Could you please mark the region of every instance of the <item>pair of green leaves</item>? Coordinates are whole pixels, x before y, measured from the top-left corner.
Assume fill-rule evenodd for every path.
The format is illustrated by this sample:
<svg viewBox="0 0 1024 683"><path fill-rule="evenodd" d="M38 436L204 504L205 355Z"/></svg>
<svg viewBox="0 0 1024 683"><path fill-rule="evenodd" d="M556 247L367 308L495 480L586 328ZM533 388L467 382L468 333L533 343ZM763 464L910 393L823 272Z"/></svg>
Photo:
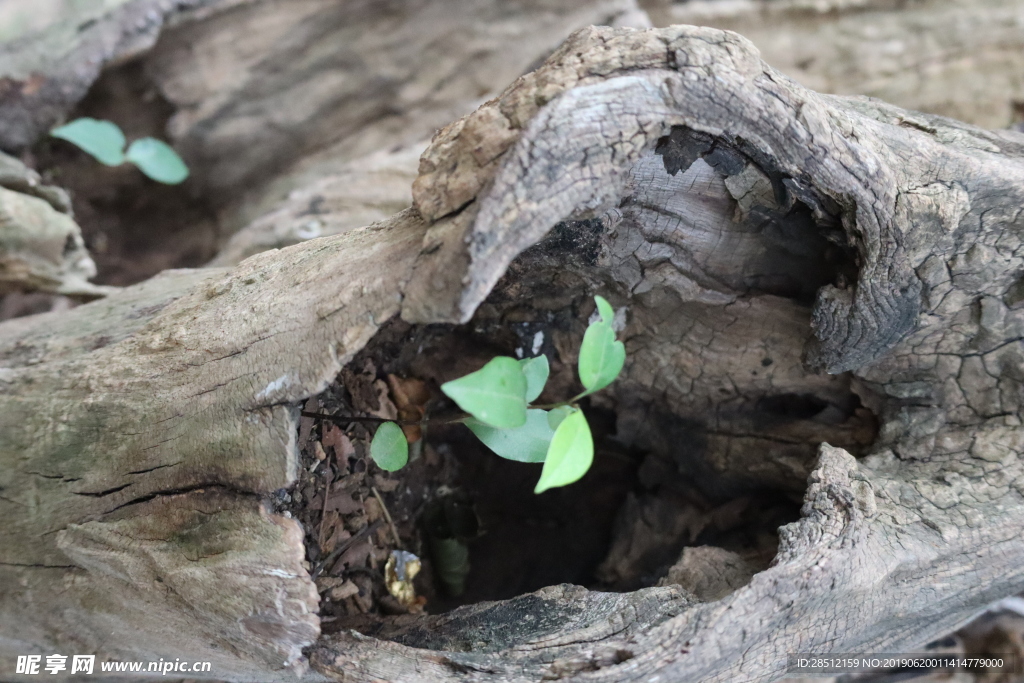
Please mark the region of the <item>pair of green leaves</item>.
<svg viewBox="0 0 1024 683"><path fill-rule="evenodd" d="M501 457L527 463L544 463L535 493L576 482L588 471L593 461L594 447L592 436L584 415L573 403L583 397L604 388L617 378L624 365L625 351L622 342L616 340L612 324L614 313L609 303L601 297L596 296L599 318L586 329L579 356L578 372L585 391L572 399L547 410L528 406L541 395L549 375L549 364L546 356L519 360L508 357L496 357L478 371L442 385L441 390L470 415L464 423L484 444ZM392 470L401 468L408 460L408 446L398 425L386 422L378 430L371 445L371 455L382 468Z"/></svg>
<svg viewBox="0 0 1024 683"><path fill-rule="evenodd" d="M496 357L479 370L464 377L445 383L441 390L480 423L497 429L513 429L520 428L527 424L527 405L541 394L549 374L549 366L546 355L518 361L509 357Z"/></svg>
<svg viewBox="0 0 1024 683"><path fill-rule="evenodd" d="M165 143L152 137L141 138L132 142L125 151L126 139L119 127L111 122L84 117L50 131L52 136L71 142L103 164L109 166L117 166L127 162L133 163L146 175L155 181L167 184L179 184L187 178L189 173L186 165L172 148Z"/></svg>
<svg viewBox="0 0 1024 683"><path fill-rule="evenodd" d="M507 362L516 364L526 379L526 394L508 393L502 397L503 410L496 411L494 402L486 406L473 402L484 395L465 392L469 380L474 383L479 379L470 375L442 386L442 390L473 416L465 421L468 428L489 448L499 456L520 462L545 463L534 493L576 482L587 472L593 461L594 449L589 427L582 412L577 408L566 405L547 410L527 407L527 403L540 395L549 373L547 357L540 356L518 362L506 357L495 358L479 372L483 372L496 363L506 367L508 375L514 377L516 368ZM497 411L498 421L493 420Z"/></svg>
<svg viewBox="0 0 1024 683"><path fill-rule="evenodd" d="M532 430L537 422L535 414L545 411L527 411L527 403L539 396L547 379L549 369L546 357L541 357L518 362L510 357L496 357L481 369L462 378L442 385L442 390L460 406L475 417L467 419L466 423L480 438L500 455L528 462L539 462L543 460L543 452L538 460L532 455L513 457L527 441L533 446ZM408 461L408 443L401 428L395 422L384 422L377 430L371 443L371 456L382 469L393 471L403 468Z"/></svg>
<svg viewBox="0 0 1024 683"><path fill-rule="evenodd" d="M546 355L517 361L507 357L496 357L479 371L443 385L442 390L473 417L466 419L465 424L484 444L501 457L522 462L539 463L545 460L549 444L557 426L549 421L548 411L540 409L529 409L528 404L539 397L548 379L549 365ZM485 383L490 373L499 372L511 379L510 391L502 397L500 410L496 411L493 404L487 405L486 394L474 393L481 377ZM522 379L523 391L519 391L519 375Z"/></svg>
<svg viewBox="0 0 1024 683"><path fill-rule="evenodd" d="M539 396L548 378L549 366L546 355L518 361L508 357L495 357L479 371L442 385L441 389L472 417L464 421L468 428L487 446L499 456L516 461L544 464L535 492L540 493L548 489L573 483L582 477L592 464L594 451L593 442L586 419L578 408L563 406L549 410L528 408L528 404Z"/></svg>

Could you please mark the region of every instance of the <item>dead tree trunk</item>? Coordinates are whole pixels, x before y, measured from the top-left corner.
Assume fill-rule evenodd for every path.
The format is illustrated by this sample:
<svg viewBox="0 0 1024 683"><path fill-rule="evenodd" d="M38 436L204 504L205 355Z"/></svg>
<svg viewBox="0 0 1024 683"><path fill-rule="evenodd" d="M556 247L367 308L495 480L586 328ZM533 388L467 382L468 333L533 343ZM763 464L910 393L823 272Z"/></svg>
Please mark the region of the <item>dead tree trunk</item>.
<svg viewBox="0 0 1024 683"><path fill-rule="evenodd" d="M422 157L411 209L365 228L254 256L232 269L173 271L62 315L12 321L0 326L0 465L0 651L6 656L72 648L115 659L187 658L214 662L214 675L237 681L304 680L496 681L773 680L785 672L787 652L908 651L958 626L988 602L1024 588L1022 394L1024 135L986 131L864 99L824 96L804 89L764 64L753 46L735 33L674 26L660 30L588 29L576 33L540 67L468 116L440 131ZM700 580L612 595L567 585L439 616L394 618L377 624L372 636L351 631L322 634L296 522L268 513L265 497L294 481L297 405L318 391L395 315L416 323L462 323L482 314L494 289L551 311L580 293L598 290L626 311L627 370L611 398L623 439L699 464L700 482L763 480L792 490L807 482L801 520L780 529L780 546L771 566L719 592ZM864 410L780 422L756 418L768 398L797 395L835 407L854 394L878 418L877 437Z"/></svg>

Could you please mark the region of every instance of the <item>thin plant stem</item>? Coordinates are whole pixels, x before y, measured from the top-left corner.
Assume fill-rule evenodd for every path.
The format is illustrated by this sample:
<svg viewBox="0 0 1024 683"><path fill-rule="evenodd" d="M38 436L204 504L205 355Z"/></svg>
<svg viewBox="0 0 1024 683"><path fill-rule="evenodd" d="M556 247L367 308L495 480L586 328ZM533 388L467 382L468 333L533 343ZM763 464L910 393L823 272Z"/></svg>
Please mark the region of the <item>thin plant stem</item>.
<svg viewBox="0 0 1024 683"><path fill-rule="evenodd" d="M343 553L350 547L363 540L383 524L383 520L377 520L365 528L337 546L323 561L319 563L310 576L311 580L315 581L324 569L331 569L330 565Z"/></svg>
<svg viewBox="0 0 1024 683"><path fill-rule="evenodd" d="M353 422L368 422L377 423L394 422L400 425L406 425L410 426L420 424L418 421L406 421L372 417L341 415L332 415L324 413L305 411L301 411L301 416L310 417L333 422L342 425Z"/></svg>
<svg viewBox="0 0 1024 683"><path fill-rule="evenodd" d="M427 423L442 424L465 422L470 416L466 414L443 418L425 418L419 421L413 421L372 417L344 415L332 415L324 413L305 411L300 411L301 416L330 421L340 425L345 425L352 422L368 422L380 424L390 422L405 426L412 426L417 425L424 427Z"/></svg>
<svg viewBox="0 0 1024 683"><path fill-rule="evenodd" d="M567 406L570 407L575 407L575 402L588 394L585 391L584 393L562 402L549 404L533 405L528 407L532 409L538 409L549 410Z"/></svg>

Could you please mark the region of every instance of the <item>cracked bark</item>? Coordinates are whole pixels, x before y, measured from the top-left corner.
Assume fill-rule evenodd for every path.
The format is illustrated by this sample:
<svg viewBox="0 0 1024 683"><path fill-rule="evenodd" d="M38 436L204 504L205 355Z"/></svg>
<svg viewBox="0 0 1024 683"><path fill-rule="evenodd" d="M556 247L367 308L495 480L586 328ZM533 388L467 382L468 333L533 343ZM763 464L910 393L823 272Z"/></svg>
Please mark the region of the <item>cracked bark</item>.
<svg viewBox="0 0 1024 683"><path fill-rule="evenodd" d="M410 209L378 224L252 257L232 269L174 271L65 314L12 321L0 326L0 487L8 520L0 547L1 649L10 654L74 643L113 659L186 656L213 661L216 675L235 680L278 680L304 669L308 680L495 681L772 680L784 673L787 652L909 651L959 626L990 602L1024 587L1022 432L1021 206L1024 135L989 131L863 99L818 95L766 66L746 39L719 30L674 27L660 30L588 29L576 33L539 68L469 115L439 132L423 155ZM363 630L321 634L295 522L268 514L258 499L294 479L296 405L321 389L389 317L424 323L459 323L488 312L493 296L546 297L551 311L565 292L550 289L551 273L562 272L569 298L597 289L624 310L629 363L607 400L617 411L621 438L681 463L701 485L740 489L762 479L781 489L804 490L801 520L782 527L773 564L751 576L737 559L690 551L675 576L689 587L673 584L614 595L566 586L418 620L396 617ZM792 419L760 422L757 416L793 405Z"/></svg>

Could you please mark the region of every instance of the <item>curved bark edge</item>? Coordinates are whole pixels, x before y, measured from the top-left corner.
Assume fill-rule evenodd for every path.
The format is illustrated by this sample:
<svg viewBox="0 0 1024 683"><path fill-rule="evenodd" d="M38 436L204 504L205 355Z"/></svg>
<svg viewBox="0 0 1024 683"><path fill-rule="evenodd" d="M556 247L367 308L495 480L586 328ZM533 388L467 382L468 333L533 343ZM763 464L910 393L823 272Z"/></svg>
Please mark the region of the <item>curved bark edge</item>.
<svg viewBox="0 0 1024 683"><path fill-rule="evenodd" d="M858 281L824 287L819 293L812 323L819 342L811 351L810 362L833 374L863 366L893 347L915 327L921 307L922 286L908 248L910 223L899 213L898 198L919 183L921 168L905 165L903 141L912 122L905 117L884 123L847 101L810 92L763 64L751 43L732 32L681 26L653 30L591 28L578 31L538 70L519 79L499 97L438 133L421 159L420 174L414 186L414 205L432 224L414 275L412 292L403 305L403 317L412 321L466 321L514 257L544 236L559 221L598 214L618 204L624 173L677 125L703 132L749 156L771 177L782 203L804 202L820 216L841 219L846 246L858 252ZM921 156L941 156L942 135L920 135ZM975 129L966 134L987 145L995 136ZM924 128L937 130L954 125L932 116Z"/></svg>

